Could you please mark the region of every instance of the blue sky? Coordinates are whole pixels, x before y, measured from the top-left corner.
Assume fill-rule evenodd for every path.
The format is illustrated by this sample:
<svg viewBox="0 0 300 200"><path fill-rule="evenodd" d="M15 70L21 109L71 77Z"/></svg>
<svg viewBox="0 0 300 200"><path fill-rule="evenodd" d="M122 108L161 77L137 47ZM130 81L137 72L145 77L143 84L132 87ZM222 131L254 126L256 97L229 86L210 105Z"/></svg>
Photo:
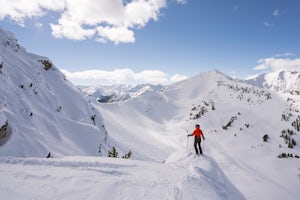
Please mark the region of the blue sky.
<svg viewBox="0 0 300 200"><path fill-rule="evenodd" d="M284 68L295 70L300 69L300 1L296 0L147 0L109 0L33 0L29 2L25 0L12 1L8 0L0 0L0 27L14 33L21 44L30 52L48 57L59 68L65 73L70 80L76 84L90 84L141 83L145 82L166 84L213 69L217 69L229 75L240 78L244 78L250 75Z"/></svg>

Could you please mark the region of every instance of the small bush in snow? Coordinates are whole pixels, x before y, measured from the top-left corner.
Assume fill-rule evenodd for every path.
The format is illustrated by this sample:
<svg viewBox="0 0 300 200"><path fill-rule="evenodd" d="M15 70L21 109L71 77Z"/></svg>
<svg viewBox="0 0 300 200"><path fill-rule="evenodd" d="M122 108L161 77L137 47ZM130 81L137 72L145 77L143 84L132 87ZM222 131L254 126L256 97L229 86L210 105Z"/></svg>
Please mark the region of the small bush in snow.
<svg viewBox="0 0 300 200"><path fill-rule="evenodd" d="M198 109L200 109L199 112L194 115L191 119L193 119L193 120L201 118L204 114L208 112L207 108L203 106ZM192 111L194 111L193 108Z"/></svg>
<svg viewBox="0 0 300 200"><path fill-rule="evenodd" d="M58 112L60 112L62 109L61 105L60 107L59 105L56 110Z"/></svg>
<svg viewBox="0 0 300 200"><path fill-rule="evenodd" d="M294 138L292 137L295 133L294 134L293 130L292 130L286 129L288 130L284 130L280 133L282 133L280 137L282 137L287 145L288 145L289 148L293 148L296 144L296 142Z"/></svg>
<svg viewBox="0 0 300 200"><path fill-rule="evenodd" d="M113 146L111 150L109 151L108 152L108 157L118 158L118 153L117 149ZM124 159L128 159L132 156L132 152L131 149L128 153L121 157ZM101 150L101 146L100 144L99 151L99 155Z"/></svg>
<svg viewBox="0 0 300 200"><path fill-rule="evenodd" d="M3 62L2 60L2 63L0 65L0 74L2 74Z"/></svg>
<svg viewBox="0 0 300 200"><path fill-rule="evenodd" d="M286 153L282 153L278 155L278 158L287 158L287 154Z"/></svg>
<svg viewBox="0 0 300 200"><path fill-rule="evenodd" d="M0 129L0 139L4 138L6 135L8 123L6 120L6 122Z"/></svg>
<svg viewBox="0 0 300 200"><path fill-rule="evenodd" d="M209 102L203 101L202 101L204 105L204 106L199 105L197 106L196 106L193 104L191 109L190 118L188 119L193 120L198 119L205 115L205 113L209 112L208 111L208 108L206 108L211 106L211 110L215 110L215 107L214 102L210 101ZM197 113L194 113L195 112Z"/></svg>
<svg viewBox="0 0 300 200"><path fill-rule="evenodd" d="M99 155L101 158L102 154L102 144L100 144L98 150Z"/></svg>
<svg viewBox="0 0 300 200"><path fill-rule="evenodd" d="M280 154L276 157L281 158L295 158L299 159L300 157L299 155L295 155L295 156L291 153L282 153Z"/></svg>
<svg viewBox="0 0 300 200"><path fill-rule="evenodd" d="M295 121L292 122L292 126L298 131L300 131L300 117L299 114Z"/></svg>
<svg viewBox="0 0 300 200"><path fill-rule="evenodd" d="M296 144L296 142L294 138L290 139L292 140L289 140L288 144L288 148L293 148Z"/></svg>
<svg viewBox="0 0 300 200"><path fill-rule="evenodd" d="M108 157L118 158L116 157L118 157L118 153L115 147L113 146L111 150L109 151L108 152Z"/></svg>
<svg viewBox="0 0 300 200"><path fill-rule="evenodd" d="M91 117L91 121L92 120L94 125L96 125L96 120L95 122L96 115L92 115Z"/></svg>
<svg viewBox="0 0 300 200"><path fill-rule="evenodd" d="M212 108L210 109L215 110L215 108L214 104L212 104Z"/></svg>
<svg viewBox="0 0 300 200"><path fill-rule="evenodd" d="M44 65L44 69L47 70L51 69L52 67L52 63L48 60L40 60L40 62Z"/></svg>
<svg viewBox="0 0 300 200"><path fill-rule="evenodd" d="M288 116L284 114L282 114L281 122L282 121L286 121L284 122L289 121L289 116Z"/></svg>
<svg viewBox="0 0 300 200"><path fill-rule="evenodd" d="M53 157L50 152L49 152L46 157L47 158L53 158Z"/></svg>
<svg viewBox="0 0 300 200"><path fill-rule="evenodd" d="M132 154L131 150L121 158L125 159L129 159L130 158Z"/></svg>
<svg viewBox="0 0 300 200"><path fill-rule="evenodd" d="M232 116L228 123L224 126L221 127L225 130L227 130L228 127L232 127L231 126L235 119L236 121L237 117L235 115L233 118Z"/></svg>
<svg viewBox="0 0 300 200"><path fill-rule="evenodd" d="M266 133L263 137L263 141L266 142L268 141L269 137Z"/></svg>

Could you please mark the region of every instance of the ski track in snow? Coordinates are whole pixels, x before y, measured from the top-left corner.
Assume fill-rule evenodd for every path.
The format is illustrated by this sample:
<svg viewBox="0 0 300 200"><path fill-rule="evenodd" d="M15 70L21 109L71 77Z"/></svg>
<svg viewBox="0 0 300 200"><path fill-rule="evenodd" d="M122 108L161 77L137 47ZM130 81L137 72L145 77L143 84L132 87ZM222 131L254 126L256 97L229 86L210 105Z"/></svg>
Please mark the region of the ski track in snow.
<svg viewBox="0 0 300 200"><path fill-rule="evenodd" d="M246 164L242 160L235 158L235 159L231 156L221 147L216 143L210 143L211 148L210 146L209 150L212 155L218 159L218 163L222 170L226 172L231 178L230 180L237 186L240 191L243 191L243 194L249 199L260 199L263 195L265 200L284 199L299 199L296 197L300 194L296 194L291 190L284 184L275 180L263 173L253 168Z"/></svg>
<svg viewBox="0 0 300 200"><path fill-rule="evenodd" d="M117 199L164 199L168 200L195 199L228 199L245 199L241 193L232 185L222 172L214 160L206 156L202 157L195 156L190 153L176 152L171 162L161 163L144 161L88 157L66 157L58 159L21 158L6 157L0 158L0 176L4 184L0 185L0 194L9 199ZM11 191L15 188L19 188L15 191Z"/></svg>

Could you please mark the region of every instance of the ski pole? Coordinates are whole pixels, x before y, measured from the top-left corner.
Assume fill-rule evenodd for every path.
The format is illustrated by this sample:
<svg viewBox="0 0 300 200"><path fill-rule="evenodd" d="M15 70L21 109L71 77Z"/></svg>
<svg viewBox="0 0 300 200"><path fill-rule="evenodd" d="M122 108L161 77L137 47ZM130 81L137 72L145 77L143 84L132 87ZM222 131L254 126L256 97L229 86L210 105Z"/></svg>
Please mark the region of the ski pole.
<svg viewBox="0 0 300 200"><path fill-rule="evenodd" d="M187 154L188 146L188 141L189 137L187 136L186 151Z"/></svg>
<svg viewBox="0 0 300 200"><path fill-rule="evenodd" d="M203 140L203 154L204 152L204 138Z"/></svg>

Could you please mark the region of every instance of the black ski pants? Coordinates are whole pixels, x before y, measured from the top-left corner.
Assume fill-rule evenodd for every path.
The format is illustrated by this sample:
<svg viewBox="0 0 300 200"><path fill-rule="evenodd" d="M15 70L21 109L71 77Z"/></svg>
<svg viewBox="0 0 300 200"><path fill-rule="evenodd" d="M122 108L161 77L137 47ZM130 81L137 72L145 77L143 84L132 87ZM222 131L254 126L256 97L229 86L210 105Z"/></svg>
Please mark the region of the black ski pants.
<svg viewBox="0 0 300 200"><path fill-rule="evenodd" d="M201 138L197 138L195 135L194 144L194 146L197 156L199 153L200 150L200 154L202 154L201 142ZM197 144L199 148L199 150L198 152Z"/></svg>

